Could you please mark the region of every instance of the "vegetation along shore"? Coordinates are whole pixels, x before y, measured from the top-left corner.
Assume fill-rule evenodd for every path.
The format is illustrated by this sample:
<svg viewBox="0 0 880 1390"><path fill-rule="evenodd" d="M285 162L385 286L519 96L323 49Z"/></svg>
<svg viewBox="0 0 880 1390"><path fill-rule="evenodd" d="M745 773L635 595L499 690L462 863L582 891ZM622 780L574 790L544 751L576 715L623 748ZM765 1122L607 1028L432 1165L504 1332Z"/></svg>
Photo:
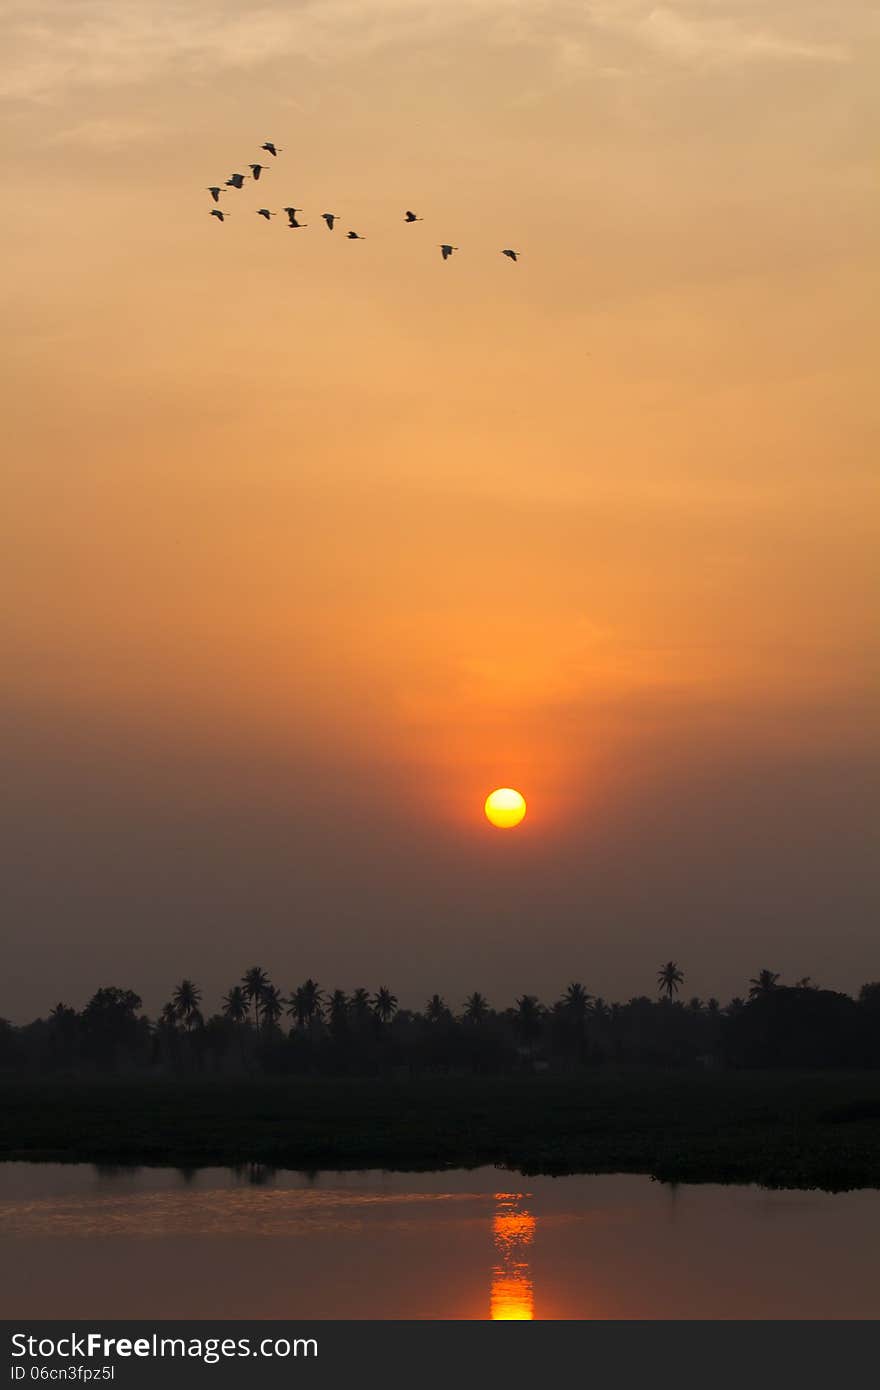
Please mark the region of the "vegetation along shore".
<svg viewBox="0 0 880 1390"><path fill-rule="evenodd" d="M200 987L184 978L155 1021L146 1016L136 992L102 986L81 1011L59 1002L46 1017L19 1027L0 1022L0 1159L180 1166L250 1165L256 1175L273 1166L305 1170L358 1168L427 1169L495 1164L528 1173L629 1171L672 1181L757 1182L773 1186L843 1188L880 1185L880 983L867 983L855 998L801 980L787 987L771 969L758 970L742 997L728 1002L677 999L685 974L673 960L656 970L656 994L610 1004L573 981L549 1007L527 992L499 1011L475 991L456 1012L436 993L420 1012L402 1008L389 988L324 991L311 977L285 996L256 965L224 997L220 1011L205 1017Z"/></svg>
<svg viewBox="0 0 880 1390"><path fill-rule="evenodd" d="M880 1185L880 1072L789 1072L605 1067L570 1074L490 1077L214 1079L202 1080L8 1081L0 1084L0 1160L79 1161L105 1165L252 1166L255 1176L273 1166L301 1170L375 1168L410 1170L494 1164L524 1173L639 1172L670 1182L755 1182L770 1186L839 1190Z"/></svg>

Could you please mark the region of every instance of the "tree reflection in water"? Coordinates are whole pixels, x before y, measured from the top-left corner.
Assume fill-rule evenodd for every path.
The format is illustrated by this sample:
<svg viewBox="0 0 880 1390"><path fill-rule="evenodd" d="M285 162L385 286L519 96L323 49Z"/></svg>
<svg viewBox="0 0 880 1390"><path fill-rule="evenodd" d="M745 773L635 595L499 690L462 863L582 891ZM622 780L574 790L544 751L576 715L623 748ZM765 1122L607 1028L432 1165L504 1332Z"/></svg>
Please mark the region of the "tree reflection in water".
<svg viewBox="0 0 880 1390"><path fill-rule="evenodd" d="M513 1193L496 1193L495 1197L496 1209L493 1220L493 1236L496 1258L492 1273L490 1308L490 1320L530 1320L534 1318L534 1293L529 1264L529 1247L534 1239L536 1219L524 1205L531 1194Z"/></svg>

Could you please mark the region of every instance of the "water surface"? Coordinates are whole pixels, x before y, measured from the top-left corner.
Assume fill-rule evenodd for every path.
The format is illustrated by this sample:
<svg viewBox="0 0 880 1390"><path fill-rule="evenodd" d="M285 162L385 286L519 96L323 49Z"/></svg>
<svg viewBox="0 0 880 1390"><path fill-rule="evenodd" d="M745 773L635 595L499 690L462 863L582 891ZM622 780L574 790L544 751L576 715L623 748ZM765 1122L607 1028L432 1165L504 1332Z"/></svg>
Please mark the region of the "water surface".
<svg viewBox="0 0 880 1390"><path fill-rule="evenodd" d="M712 1186L666 1186L632 1175L524 1179L492 1168L431 1174L331 1173L312 1175L246 1170L99 1169L88 1165L0 1164L0 1308L11 1317L527 1319L712 1318L878 1318L880 1310L876 1263L880 1239L880 1191L837 1195Z"/></svg>

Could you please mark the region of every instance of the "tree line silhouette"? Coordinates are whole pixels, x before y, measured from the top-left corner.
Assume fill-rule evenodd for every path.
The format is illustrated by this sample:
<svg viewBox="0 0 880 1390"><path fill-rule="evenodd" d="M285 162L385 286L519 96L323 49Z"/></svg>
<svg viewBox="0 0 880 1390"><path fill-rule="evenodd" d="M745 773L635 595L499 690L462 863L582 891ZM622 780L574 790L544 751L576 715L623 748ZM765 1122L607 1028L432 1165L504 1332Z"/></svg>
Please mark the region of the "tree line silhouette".
<svg viewBox="0 0 880 1390"><path fill-rule="evenodd" d="M552 1006L525 992L509 1007L496 1011L478 990L470 994L456 1013L438 993L419 1011L404 1009L389 988L326 991L310 977L285 996L261 966L252 966L222 999L220 1011L205 1017L201 988L189 977L181 980L154 1021L145 1016L137 993L113 986L99 988L81 1011L59 1002L47 1016L20 1027L0 1019L0 1072L6 1075L120 1073L251 1075L366 1075L469 1071L487 1074L568 1069L606 1064L723 1067L880 1067L880 982L865 983L857 998L816 986L808 976L787 987L777 973L763 968L749 983L748 995L722 1006L717 999L677 999L685 975L674 960L657 970L658 997L636 996L623 1003L608 1003L575 980Z"/></svg>

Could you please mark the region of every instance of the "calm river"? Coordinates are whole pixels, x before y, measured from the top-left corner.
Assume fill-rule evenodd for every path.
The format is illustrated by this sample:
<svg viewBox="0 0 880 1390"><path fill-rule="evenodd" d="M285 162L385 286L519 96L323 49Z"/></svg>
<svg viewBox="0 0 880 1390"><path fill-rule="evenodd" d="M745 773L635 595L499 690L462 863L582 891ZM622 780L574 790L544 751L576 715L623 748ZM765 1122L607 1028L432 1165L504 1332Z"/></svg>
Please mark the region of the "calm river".
<svg viewBox="0 0 880 1390"><path fill-rule="evenodd" d="M88 1166L0 1164L0 1306L5 1317L501 1319L880 1318L877 1252L880 1247L880 1190L835 1195L713 1186L667 1187L638 1176L584 1176L527 1179L492 1169L425 1174L351 1173L294 1174L256 1171L103 1170Z"/></svg>

